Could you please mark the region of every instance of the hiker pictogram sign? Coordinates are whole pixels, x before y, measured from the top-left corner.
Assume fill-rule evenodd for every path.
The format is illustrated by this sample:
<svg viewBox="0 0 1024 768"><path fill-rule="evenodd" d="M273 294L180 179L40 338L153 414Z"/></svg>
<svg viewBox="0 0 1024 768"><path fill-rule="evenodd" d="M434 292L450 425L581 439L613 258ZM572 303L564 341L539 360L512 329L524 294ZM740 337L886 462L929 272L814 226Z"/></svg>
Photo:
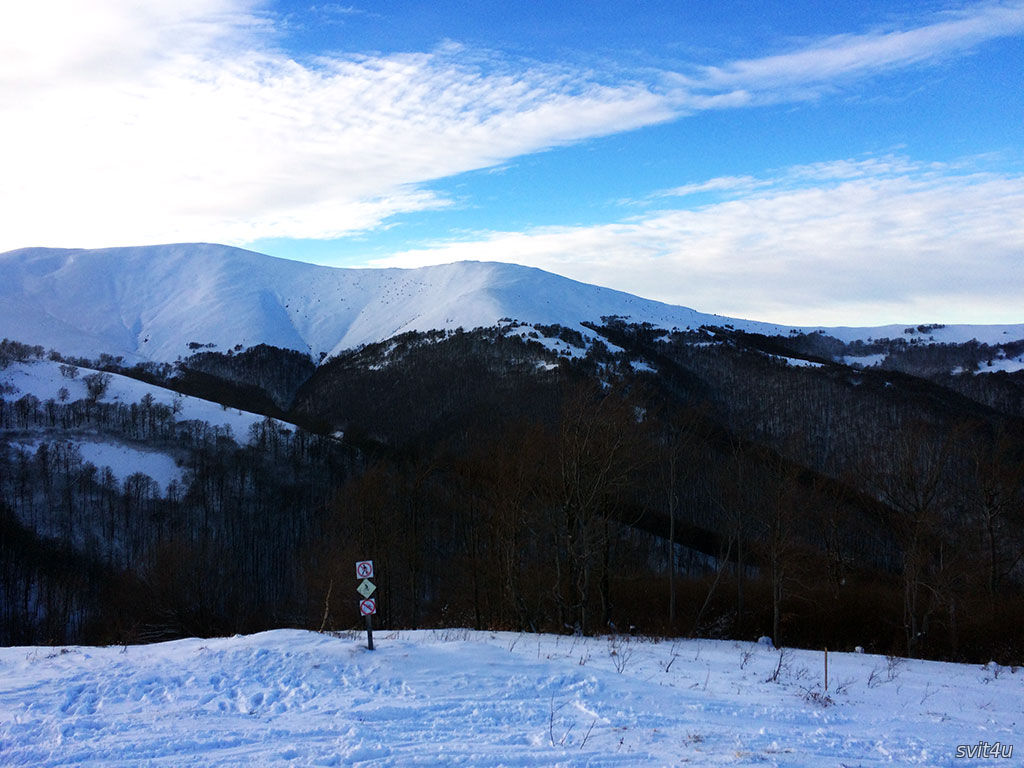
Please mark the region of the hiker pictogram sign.
<svg viewBox="0 0 1024 768"><path fill-rule="evenodd" d="M368 580L364 580L357 588L357 591L365 598L369 598L376 589L376 586Z"/></svg>

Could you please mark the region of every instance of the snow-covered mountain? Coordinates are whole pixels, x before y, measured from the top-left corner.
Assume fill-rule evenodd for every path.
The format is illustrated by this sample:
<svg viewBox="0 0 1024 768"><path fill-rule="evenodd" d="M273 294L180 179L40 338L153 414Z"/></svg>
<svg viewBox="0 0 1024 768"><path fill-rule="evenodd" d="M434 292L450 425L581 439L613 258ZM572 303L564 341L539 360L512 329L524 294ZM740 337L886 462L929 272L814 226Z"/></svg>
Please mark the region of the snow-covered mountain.
<svg viewBox="0 0 1024 768"><path fill-rule="evenodd" d="M343 269L290 261L232 247L209 244L172 245L88 250L30 248L0 254L0 336L90 358L105 353L167 362L190 353L189 343L211 345L219 351L263 343L310 353L315 358L410 331L495 325L500 318L578 328L581 321L600 322L602 316L617 315L665 328L725 325L767 334L787 334L792 328L707 314L579 282L536 269L506 263L464 262L414 269ZM992 343L1024 338L1024 326L948 326L928 333L937 341L962 341L974 338ZM899 337L903 326L886 327L828 329L839 339Z"/></svg>

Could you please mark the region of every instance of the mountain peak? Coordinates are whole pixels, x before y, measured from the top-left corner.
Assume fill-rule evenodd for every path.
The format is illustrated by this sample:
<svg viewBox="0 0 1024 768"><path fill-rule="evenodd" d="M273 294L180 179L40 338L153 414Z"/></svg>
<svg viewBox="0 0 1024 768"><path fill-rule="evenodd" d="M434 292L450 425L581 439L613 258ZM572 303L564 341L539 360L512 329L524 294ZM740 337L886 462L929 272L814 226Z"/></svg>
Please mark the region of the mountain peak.
<svg viewBox="0 0 1024 768"><path fill-rule="evenodd" d="M413 269L357 269L322 266L287 260L239 248L207 242L96 249L27 248L0 254L0 313L6 337L93 358L102 353L122 355L128 360L172 361L191 352L190 343L224 351L264 343L318 356L389 338L402 332L492 326L505 317L533 324L557 324L583 330L582 322L595 322L612 315L669 329L716 325L769 334L787 334L792 328L707 314L576 281L534 268L501 262L467 261ZM843 339L902 334L902 327L834 330ZM1024 337L1024 326L987 326L988 332L1004 342L1009 327L1016 338ZM978 327L963 327L952 336L971 338Z"/></svg>
<svg viewBox="0 0 1024 768"><path fill-rule="evenodd" d="M171 360L188 353L190 342L221 349L265 343L319 355L385 339L405 331L493 325L504 316L531 322L577 325L582 321L600 321L601 315L620 314L672 325L692 322L697 313L574 281L533 268L494 262L462 262L416 269L346 269L295 262L224 245L199 243L89 250L32 248L0 254L0 309L8 336L78 355L95 356L101 352L142 359Z"/></svg>

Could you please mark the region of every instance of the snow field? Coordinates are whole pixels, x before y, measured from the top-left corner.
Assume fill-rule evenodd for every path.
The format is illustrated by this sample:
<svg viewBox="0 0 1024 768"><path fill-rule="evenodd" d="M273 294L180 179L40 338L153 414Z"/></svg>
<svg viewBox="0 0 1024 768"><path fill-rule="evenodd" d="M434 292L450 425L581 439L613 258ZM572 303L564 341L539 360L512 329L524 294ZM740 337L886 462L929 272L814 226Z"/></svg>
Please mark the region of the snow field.
<svg viewBox="0 0 1024 768"><path fill-rule="evenodd" d="M800 358L795 358L786 356L770 355L774 359L779 360L785 363L789 366L798 367L809 367L818 368L823 367L823 363L811 361Z"/></svg>
<svg viewBox="0 0 1024 768"><path fill-rule="evenodd" d="M15 766L325 766L459 765L476 766L618 766L677 765L792 766L953 765L957 744L1013 743L1024 730L1024 670L901 660L862 654L829 654L830 690L822 690L823 654L726 641L567 637L453 630L375 633L376 652L367 651L362 633L333 636L293 630L278 630L251 636L205 640L191 639L149 646L0 649L0 764Z"/></svg>
<svg viewBox="0 0 1024 768"><path fill-rule="evenodd" d="M126 405L140 402L147 393L155 403L173 407L177 404L180 410L175 417L177 421L203 421L215 427L230 428L235 439L240 443L246 443L252 425L262 423L267 417L262 415L227 407L215 402L179 393L115 373L109 373L111 378L106 393L100 398L100 402L119 402ZM13 363L6 369L0 369L0 381L14 387L14 392L5 395L5 399L15 400L25 394L33 394L42 401L59 398L61 387L68 389L68 401L86 399L86 386L81 379L97 371L79 366L76 378L70 379L60 373L60 363L40 360L27 363ZM276 424L290 430L292 425L272 419Z"/></svg>
<svg viewBox="0 0 1024 768"><path fill-rule="evenodd" d="M1024 356L1020 356L1016 358L1009 358L1003 357L993 360L991 366L983 364L978 368L978 373L988 373L1001 372L1014 373L1024 370Z"/></svg>
<svg viewBox="0 0 1024 768"><path fill-rule="evenodd" d="M208 422L211 426L230 427L236 440L246 442L251 425L264 421L264 416L222 406L218 403L176 393L170 390L112 372L109 385L100 402L119 402L127 405L140 402L146 394L152 395L154 402L173 407L177 401L181 411L175 416L178 421L194 420ZM61 363L45 360L24 363L16 362L0 370L0 381L13 387L14 391L3 396L8 400L15 400L26 394L33 394L41 400L59 399L61 387L68 389L68 401L85 400L87 393L83 378L97 371L79 366L76 378L69 378L61 374ZM278 421L285 427L292 426Z"/></svg>
<svg viewBox="0 0 1024 768"><path fill-rule="evenodd" d="M83 460L100 468L109 467L117 479L122 482L134 473L140 472L149 476L165 491L172 481L183 482L184 472L172 455L94 435L42 431L37 434L19 435L10 443L21 450L34 453L41 443L55 439L76 443ZM126 405L140 402L147 393L156 403L179 408L176 421L202 421L221 428L230 427L232 435L240 443L247 442L252 425L264 422L264 416L222 406L216 403L185 395L118 374L109 374L110 382L100 402L119 402ZM96 371L79 367L74 379L61 374L61 364L47 359L23 363L13 363L0 371L0 382L11 389L2 396L11 402L29 393L43 401L60 398L62 388L67 389L67 401L85 400L87 393L83 378ZM286 429L292 426L281 422L275 422Z"/></svg>
<svg viewBox="0 0 1024 768"><path fill-rule="evenodd" d="M143 473L158 483L164 492L173 481L181 483L184 477L184 471L170 455L154 451L144 451L122 444L82 439L76 439L67 442L73 442L79 450L83 461L91 463L98 468L109 467L116 478L122 482L135 473ZM25 452L34 454L41 443L49 441L41 439L25 441L12 441L12 445Z"/></svg>

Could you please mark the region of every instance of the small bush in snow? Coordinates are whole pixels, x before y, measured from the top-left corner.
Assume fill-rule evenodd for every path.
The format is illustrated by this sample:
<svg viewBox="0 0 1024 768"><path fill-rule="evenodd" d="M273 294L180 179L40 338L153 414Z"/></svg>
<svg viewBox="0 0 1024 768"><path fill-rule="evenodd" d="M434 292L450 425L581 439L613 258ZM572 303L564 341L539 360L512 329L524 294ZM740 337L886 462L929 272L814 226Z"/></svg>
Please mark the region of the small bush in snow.
<svg viewBox="0 0 1024 768"><path fill-rule="evenodd" d="M748 649L743 651L741 655L741 662L740 669L744 669L745 667L750 661L754 655L755 651L754 646Z"/></svg>
<svg viewBox="0 0 1024 768"><path fill-rule="evenodd" d="M617 636L613 636L609 638L609 654L618 673L621 674L624 670L633 654L634 650L628 639L623 640Z"/></svg>
<svg viewBox="0 0 1024 768"><path fill-rule="evenodd" d="M901 667L906 663L906 659L890 655L891 656L886 656L887 668L887 680L891 681L898 677Z"/></svg>
<svg viewBox="0 0 1024 768"><path fill-rule="evenodd" d="M804 700L808 703L824 708L826 708L834 705L835 703L834 699L829 695L818 690L807 690L805 693Z"/></svg>
<svg viewBox="0 0 1024 768"><path fill-rule="evenodd" d="M778 652L779 653L776 667L773 672L766 680L766 682L778 682L780 675L785 672L789 672L790 662L790 654L789 650L785 648L781 648Z"/></svg>

